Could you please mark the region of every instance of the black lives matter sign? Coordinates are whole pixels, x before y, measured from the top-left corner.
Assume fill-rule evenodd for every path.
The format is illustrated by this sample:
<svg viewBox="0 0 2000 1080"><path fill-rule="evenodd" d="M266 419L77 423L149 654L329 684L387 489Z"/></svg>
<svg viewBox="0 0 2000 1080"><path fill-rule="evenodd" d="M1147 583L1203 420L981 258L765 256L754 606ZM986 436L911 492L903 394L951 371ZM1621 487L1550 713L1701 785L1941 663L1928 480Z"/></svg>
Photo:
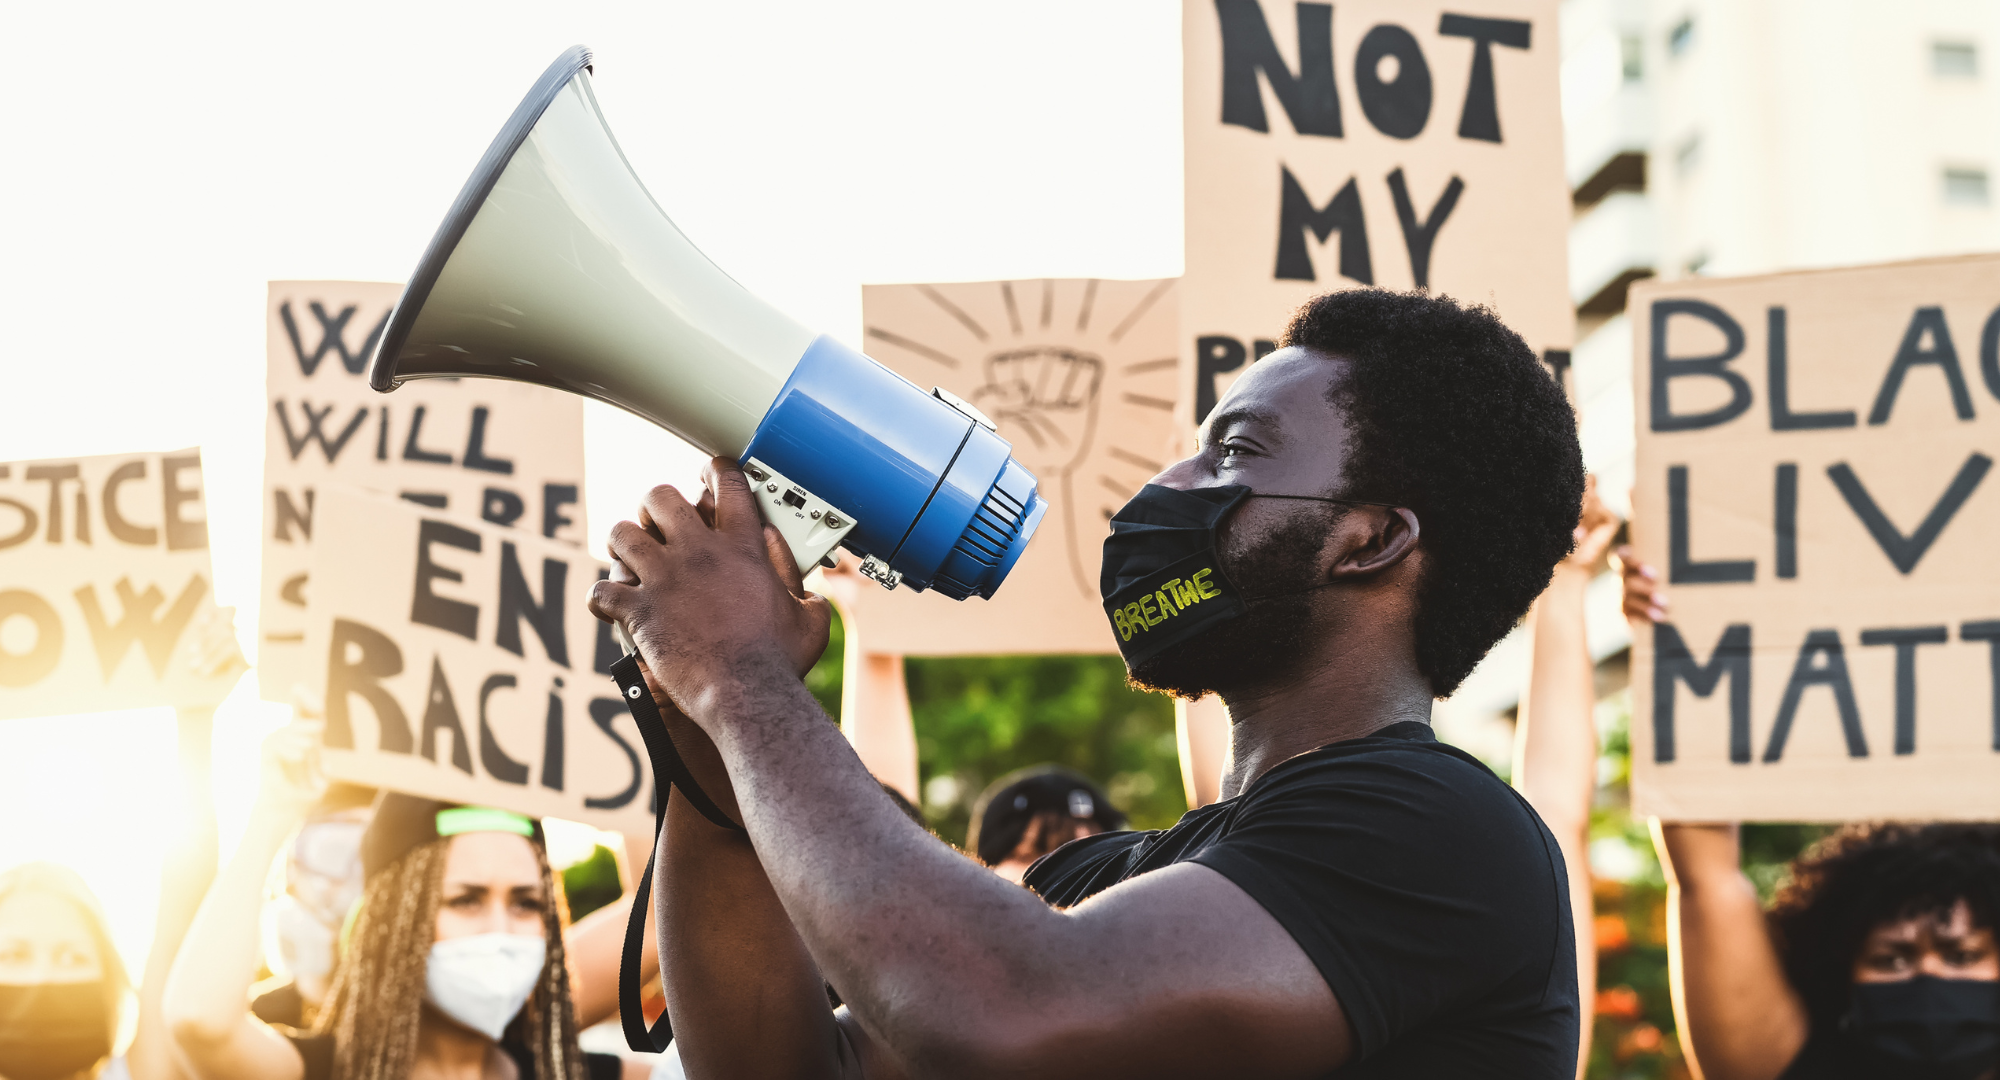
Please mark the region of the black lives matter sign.
<svg viewBox="0 0 2000 1080"><path fill-rule="evenodd" d="M1681 821L1990 817L2000 812L2000 569L1991 552L2000 530L2000 479L1991 474L2000 449L2000 257L1975 257L1741 279L1646 283L1632 293L1638 450L1633 535L1643 557L1660 570L1673 604L1666 620L1636 633L1632 684L1635 810Z"/></svg>
<svg viewBox="0 0 2000 1080"><path fill-rule="evenodd" d="M327 485L343 485L395 496L419 505L575 544L584 539L582 400L544 388L494 380L418 380L384 396L367 386L366 369L402 287L394 284L345 282L271 282L267 309L267 432L262 589L259 616L258 667L262 697L290 703L296 688L316 689L321 676L304 646L318 501Z"/></svg>
<svg viewBox="0 0 2000 1080"><path fill-rule="evenodd" d="M1293 309L1314 294L1360 286L1419 288L1490 306L1554 363L1565 363L1574 324L1567 284L1566 242L1572 208L1563 172L1558 77L1559 41L1555 0L1438 4L1383 0L1337 4L1254 0L1183 0L1186 265L1181 294L1184 419L1199 423L1246 365L1270 351Z"/></svg>

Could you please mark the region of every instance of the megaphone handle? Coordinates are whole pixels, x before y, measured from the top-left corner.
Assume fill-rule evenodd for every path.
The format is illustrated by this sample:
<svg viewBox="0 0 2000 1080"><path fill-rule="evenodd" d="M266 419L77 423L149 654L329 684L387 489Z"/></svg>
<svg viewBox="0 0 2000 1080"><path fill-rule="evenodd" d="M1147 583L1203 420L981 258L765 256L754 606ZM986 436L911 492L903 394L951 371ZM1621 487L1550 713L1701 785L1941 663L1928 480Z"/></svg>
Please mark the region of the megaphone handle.
<svg viewBox="0 0 2000 1080"><path fill-rule="evenodd" d="M638 883L622 949L619 976L619 1014L628 1046L636 1052L661 1053L672 1039L671 1021L665 1010L649 1030L641 1006L639 970L642 957L644 916L650 905L654 866L671 787L678 787L693 807L714 825L740 833L746 831L719 808L696 783L677 750L639 668L638 656L621 627L615 632L628 653L611 667L611 673L644 741L655 778L655 847Z"/></svg>

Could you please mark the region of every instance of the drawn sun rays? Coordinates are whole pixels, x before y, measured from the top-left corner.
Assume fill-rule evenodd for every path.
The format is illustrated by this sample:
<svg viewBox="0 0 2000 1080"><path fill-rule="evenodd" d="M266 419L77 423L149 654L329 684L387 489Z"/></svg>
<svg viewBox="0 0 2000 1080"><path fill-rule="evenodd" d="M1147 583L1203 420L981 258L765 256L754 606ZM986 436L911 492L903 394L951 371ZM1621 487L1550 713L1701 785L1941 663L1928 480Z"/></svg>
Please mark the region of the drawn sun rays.
<svg viewBox="0 0 2000 1080"><path fill-rule="evenodd" d="M1146 480L1163 469L1172 438L1178 365L1176 280L1035 279L996 282L870 287L865 293L864 328L869 352L920 385L937 385L963 397L991 417L1022 463L1036 474L1059 522L1044 522L1043 533L1060 538L1071 583L1083 599L1095 602L1103 524Z"/></svg>

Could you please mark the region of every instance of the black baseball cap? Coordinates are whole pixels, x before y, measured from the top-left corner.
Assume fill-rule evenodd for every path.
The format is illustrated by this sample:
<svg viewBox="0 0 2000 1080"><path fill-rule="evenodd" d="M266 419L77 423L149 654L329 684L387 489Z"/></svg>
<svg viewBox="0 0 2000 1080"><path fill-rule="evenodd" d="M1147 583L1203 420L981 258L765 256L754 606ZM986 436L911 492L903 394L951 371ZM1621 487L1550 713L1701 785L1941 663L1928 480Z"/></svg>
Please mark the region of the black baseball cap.
<svg viewBox="0 0 2000 1080"><path fill-rule="evenodd" d="M428 842L466 832L506 831L526 837L539 846L545 843L540 821L511 811L445 802L383 789L376 799L372 816L360 843L364 877L369 879L407 853Z"/></svg>
<svg viewBox="0 0 2000 1080"><path fill-rule="evenodd" d="M980 860L990 866L1005 860L1020 843L1030 821L1043 813L1056 812L1074 819L1092 821L1102 832L1125 828L1126 818L1095 783L1081 774L1060 765L1046 764L1013 771L990 784L974 803L968 845Z"/></svg>

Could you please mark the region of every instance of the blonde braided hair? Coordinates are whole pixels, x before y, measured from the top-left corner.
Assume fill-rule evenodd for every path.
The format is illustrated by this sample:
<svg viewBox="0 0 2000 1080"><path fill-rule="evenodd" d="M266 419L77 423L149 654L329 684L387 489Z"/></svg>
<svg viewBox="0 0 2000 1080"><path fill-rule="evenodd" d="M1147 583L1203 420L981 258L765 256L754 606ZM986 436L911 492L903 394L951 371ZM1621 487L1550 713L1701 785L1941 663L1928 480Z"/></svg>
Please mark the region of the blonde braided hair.
<svg viewBox="0 0 2000 1080"><path fill-rule="evenodd" d="M435 937L437 913L450 838L420 844L369 879L315 1033L335 1038L334 1080L407 1080L415 1061L423 1012L427 958ZM534 1080L585 1080L583 1057L579 1050L562 930L567 921L566 907L541 844L532 843L545 897L544 924L548 958L535 992L505 1031L504 1039L530 1049L535 1065Z"/></svg>

